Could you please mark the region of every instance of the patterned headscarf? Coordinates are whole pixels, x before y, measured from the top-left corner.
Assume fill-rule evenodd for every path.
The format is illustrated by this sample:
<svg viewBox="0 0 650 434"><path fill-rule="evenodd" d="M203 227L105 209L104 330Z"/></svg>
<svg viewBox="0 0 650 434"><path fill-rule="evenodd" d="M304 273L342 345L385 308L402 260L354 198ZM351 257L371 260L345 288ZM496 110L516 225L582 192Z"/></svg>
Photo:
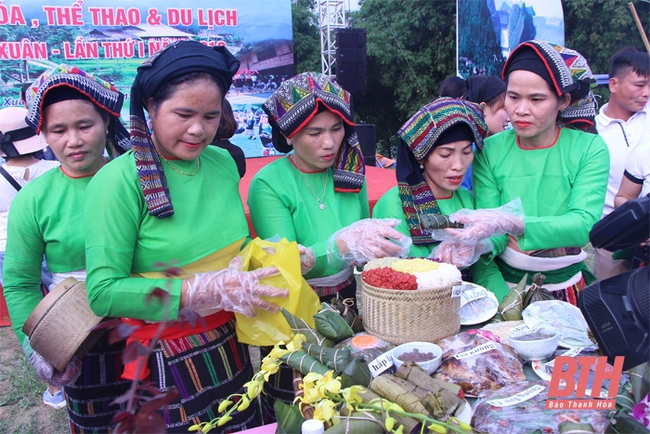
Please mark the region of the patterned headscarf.
<svg viewBox="0 0 650 434"><path fill-rule="evenodd" d="M290 152L292 148L287 142L285 137L291 138L307 125L311 120L323 107L339 116L343 121L346 133L333 165L334 171L334 183L335 191L342 192L359 192L363 185L365 170L364 163L350 108L350 94L338 85L330 80L328 76L312 72L305 72L285 81L265 102L262 107L269 117L269 122L272 127L274 147L281 152Z"/></svg>
<svg viewBox="0 0 650 434"><path fill-rule="evenodd" d="M224 96L230 87L232 78L239 68L240 62L224 47L209 47L198 42L185 40L173 43L164 48L140 65L131 92L130 114L131 118L131 138L136 165L149 214L163 219L174 214L166 178L159 156L154 147L144 113L146 102L164 85L171 81L191 73L208 73L215 77L220 84Z"/></svg>
<svg viewBox="0 0 650 434"><path fill-rule="evenodd" d="M568 93L571 97L570 105L560 114L561 122L564 124L593 126L596 113L595 99L590 87L595 83L595 79L584 56L572 49L542 41L533 40L522 43L514 49L506 61L502 74L504 79L511 71L519 69L529 70L536 73L549 82L558 97ZM529 68L534 58L540 67Z"/></svg>
<svg viewBox="0 0 650 434"><path fill-rule="evenodd" d="M75 91L81 94L109 115L109 122L108 129L110 138L114 139L116 147L112 149L112 144L109 140L106 145L110 155L114 157L130 149L131 144L128 132L120 122L119 118L124 99L124 95L111 84L94 75L73 66L65 64L61 64L40 75L26 91L26 99L28 106L27 122L37 133L41 132L42 128L46 98L49 92L54 88L68 87Z"/></svg>
<svg viewBox="0 0 650 434"><path fill-rule="evenodd" d="M405 217L414 244L432 244L431 231L423 222L423 215L434 214L440 214L440 210L435 197L424 177L420 164L437 145L443 135L452 128L462 124L466 125L471 130L478 153L482 150L487 129L482 110L478 104L464 100L445 97L434 100L419 110L397 131L401 139L398 145L397 168L397 178L400 197Z"/></svg>

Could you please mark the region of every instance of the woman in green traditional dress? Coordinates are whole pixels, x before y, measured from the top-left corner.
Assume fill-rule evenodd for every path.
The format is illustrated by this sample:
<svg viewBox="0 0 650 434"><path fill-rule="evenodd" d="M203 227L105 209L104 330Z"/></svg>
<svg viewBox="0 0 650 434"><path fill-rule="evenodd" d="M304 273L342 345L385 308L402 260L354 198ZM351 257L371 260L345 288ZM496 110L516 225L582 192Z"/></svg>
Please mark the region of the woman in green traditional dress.
<svg viewBox="0 0 650 434"><path fill-rule="evenodd" d="M448 246L433 239L432 218L442 215L448 215L461 209L473 209L475 205L472 193L461 187L461 182L474 158L473 143L479 154L483 148L483 140L488 131L480 105L468 101L444 97L423 106L398 132L401 139L398 145L397 172L398 186L390 190L378 201L373 210L373 218L394 218L402 220L396 230L412 238L413 242L409 252L409 256L424 257L435 256L460 268L469 266L474 282L493 291L499 300L507 293L508 289L498 269L487 254L480 258L480 253L487 253L505 246L505 238L501 237L477 246L473 244Z"/></svg>
<svg viewBox="0 0 650 434"><path fill-rule="evenodd" d="M124 408L124 404L113 404L114 400L127 391L129 382L119 378L122 371L119 359L124 343L110 345L104 337L80 360L71 361L64 372L58 372L37 353L32 350L22 328L29 315L42 299L40 285L43 254L56 285L68 277L85 280L86 274L83 207L90 181L107 162L106 152L112 159L130 147L129 135L119 121L124 95L106 81L73 66L61 64L42 74L26 92L29 108L26 121L37 132L42 132L61 165L25 185L15 197L9 214L6 253L3 272L5 295L15 333L39 376L50 384L64 386L71 432L91 431L104 432L110 430L112 417ZM57 341L61 338L53 335Z"/></svg>
<svg viewBox="0 0 650 434"><path fill-rule="evenodd" d="M514 129L491 137L485 143L485 148L474 161L473 186L478 208L495 208L519 197L523 203L524 225L521 235L510 235L506 249L496 260L505 279L512 286L528 272L529 282L535 272L546 274L545 287L558 299L577 304L577 293L595 279L584 263L587 254L581 249L589 242L589 232L602 213L608 177L609 157L606 145L601 137L578 130L593 126L596 106L589 87L594 80L586 60L574 50L540 41L527 41L515 48L504 65L503 76L507 83L505 106ZM464 233L456 233L459 237L480 238L492 233L499 222L490 211L477 211L460 220L470 226Z"/></svg>
<svg viewBox="0 0 650 434"><path fill-rule="evenodd" d="M132 150L100 172L90 185L85 208L88 298L92 309L100 316L120 317L124 323L137 327L129 339L146 343L156 336L161 321L168 321L157 346L139 373L134 363L126 365L123 377L143 380L166 392L175 386L180 395L160 414L164 419L158 428L170 432L187 432L191 425L211 420L218 415L218 405L232 393L242 393L253 372L247 347L236 341L234 311L253 317L257 308L277 310L276 306L260 297L285 297L288 291L261 285L258 280L278 273L275 268L242 271L238 253L248 238L248 227L238 189L240 179L236 165L228 151L209 145L217 132L223 100L240 63L225 47L209 47L195 41L180 41L166 47L140 66L131 91L131 128ZM260 424L258 405L243 403L220 430L240 431ZM146 300L155 286L168 291L170 306ZM204 318L192 326L179 322L186 307L198 312ZM153 132L146 125L144 109L150 114Z"/></svg>

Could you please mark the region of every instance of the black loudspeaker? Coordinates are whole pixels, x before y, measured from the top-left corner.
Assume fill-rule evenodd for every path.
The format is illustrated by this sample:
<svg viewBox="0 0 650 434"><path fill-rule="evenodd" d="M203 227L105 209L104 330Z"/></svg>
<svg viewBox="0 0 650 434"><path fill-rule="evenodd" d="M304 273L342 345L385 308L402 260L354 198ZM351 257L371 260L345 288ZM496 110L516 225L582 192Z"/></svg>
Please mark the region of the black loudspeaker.
<svg viewBox="0 0 650 434"><path fill-rule="evenodd" d="M365 84L367 63L366 48L366 29L340 29L336 35L337 46L336 57L336 70L337 82L346 90L351 93L360 93L365 91Z"/></svg>
<svg viewBox="0 0 650 434"><path fill-rule="evenodd" d="M366 52L365 47L361 48L357 47L353 48L343 48L339 47L337 50L337 63L346 63L365 64L367 63Z"/></svg>
<svg viewBox="0 0 650 434"><path fill-rule="evenodd" d="M353 27L348 29L340 29L336 34L336 43L338 48L363 48L365 51L366 45L366 29L362 28L354 29Z"/></svg>
<svg viewBox="0 0 650 434"><path fill-rule="evenodd" d="M362 152L363 157L366 165L371 166L376 166L376 161L375 156L376 150L376 146L375 125L369 124L355 124L355 130L357 134Z"/></svg>

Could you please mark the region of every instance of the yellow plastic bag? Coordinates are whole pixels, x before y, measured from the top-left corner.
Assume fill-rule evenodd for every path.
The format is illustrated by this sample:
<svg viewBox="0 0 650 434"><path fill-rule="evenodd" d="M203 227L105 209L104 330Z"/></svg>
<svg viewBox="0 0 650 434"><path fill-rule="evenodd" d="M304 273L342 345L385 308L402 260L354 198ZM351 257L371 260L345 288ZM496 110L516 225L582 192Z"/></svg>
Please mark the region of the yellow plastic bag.
<svg viewBox="0 0 650 434"><path fill-rule="evenodd" d="M239 253L243 260L243 269L248 271L270 266L275 266L280 271L279 275L262 279L260 283L279 288L289 288L289 296L285 298L265 298L280 307L286 309L294 315L302 319L311 327L315 327L313 316L320 309L321 305L319 298L302 276L300 266L300 256L296 242L290 242L284 238L276 243L255 238ZM238 340L243 343L261 346L271 346L282 340L286 342L291 339L292 332L288 324L280 312L274 313L256 308L257 313L254 317L249 318L242 314L236 314L236 328ZM276 254L270 254L264 249L274 249Z"/></svg>

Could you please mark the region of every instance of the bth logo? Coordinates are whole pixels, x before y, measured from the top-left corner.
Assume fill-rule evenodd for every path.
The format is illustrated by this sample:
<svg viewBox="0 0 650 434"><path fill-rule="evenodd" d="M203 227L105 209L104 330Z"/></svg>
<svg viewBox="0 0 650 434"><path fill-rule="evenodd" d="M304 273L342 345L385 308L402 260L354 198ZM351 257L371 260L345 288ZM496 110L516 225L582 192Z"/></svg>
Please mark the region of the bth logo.
<svg viewBox="0 0 650 434"><path fill-rule="evenodd" d="M549 398L565 398L570 396L575 392L574 399L548 399L546 405L546 409L594 409L607 410L615 408L615 398L617 394L623 369L624 356L616 356L613 368L608 370L607 357L585 356L572 357L568 356L557 356L555 361L548 394ZM609 379L609 385L607 393L607 399L583 399L587 393L591 367L595 365L593 379L589 396L593 398L600 398L604 382Z"/></svg>

